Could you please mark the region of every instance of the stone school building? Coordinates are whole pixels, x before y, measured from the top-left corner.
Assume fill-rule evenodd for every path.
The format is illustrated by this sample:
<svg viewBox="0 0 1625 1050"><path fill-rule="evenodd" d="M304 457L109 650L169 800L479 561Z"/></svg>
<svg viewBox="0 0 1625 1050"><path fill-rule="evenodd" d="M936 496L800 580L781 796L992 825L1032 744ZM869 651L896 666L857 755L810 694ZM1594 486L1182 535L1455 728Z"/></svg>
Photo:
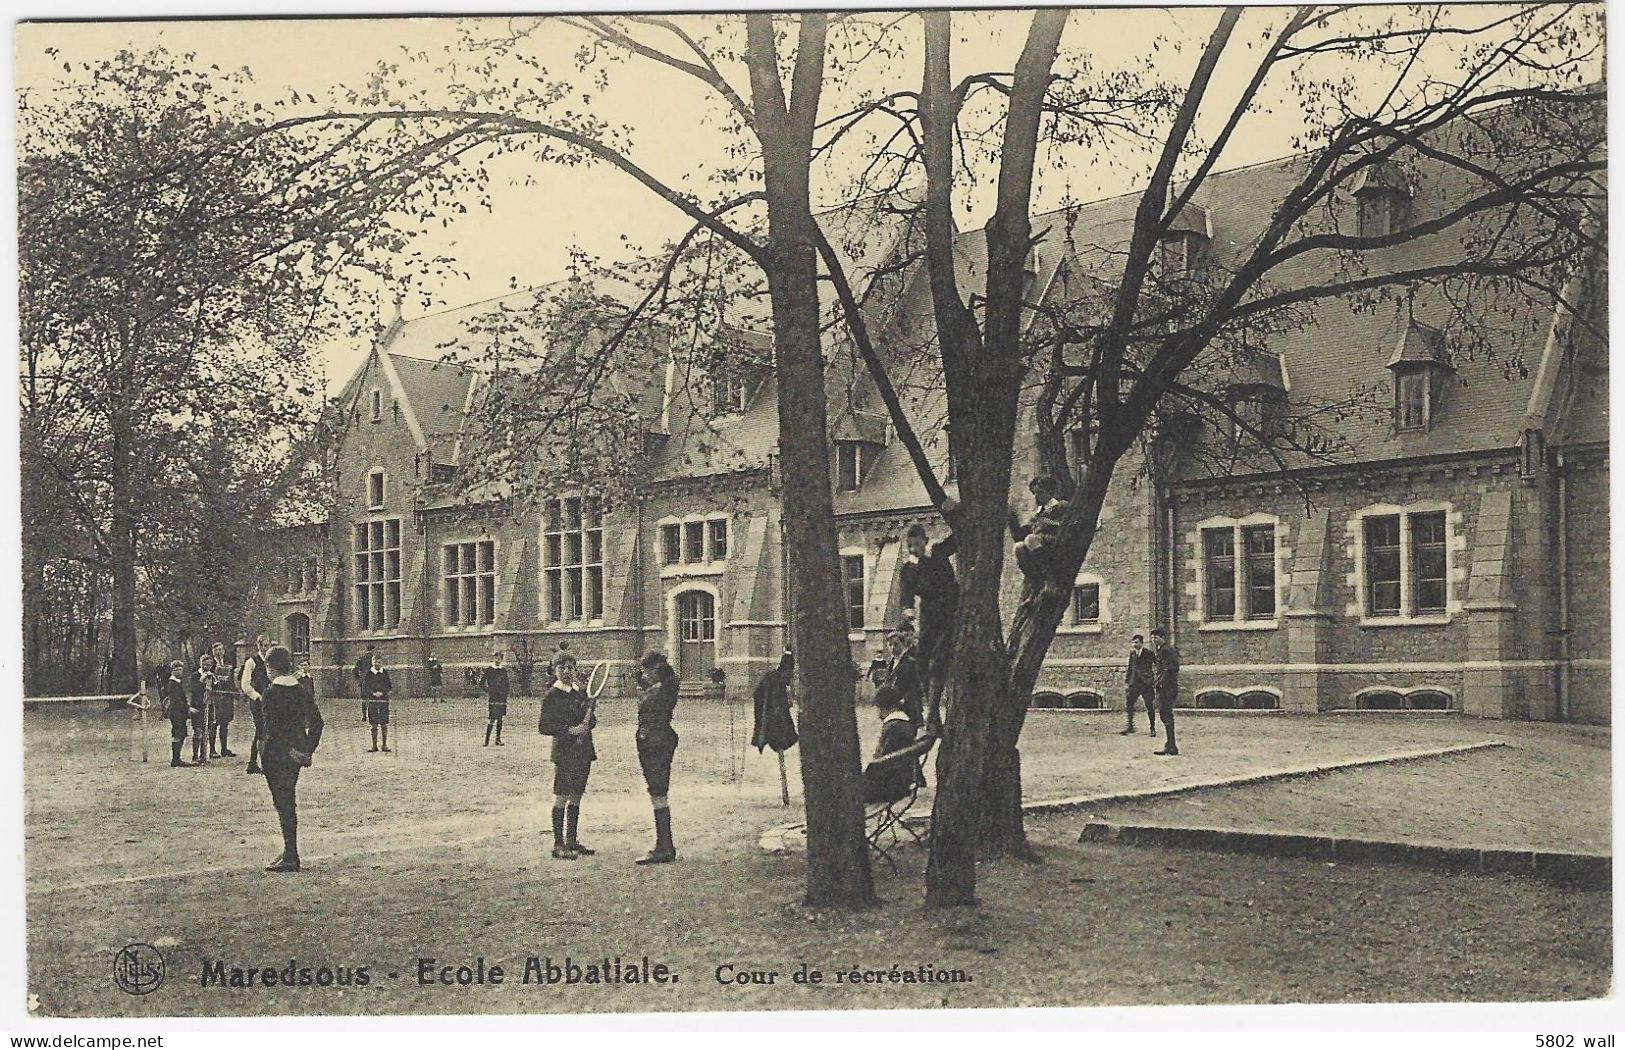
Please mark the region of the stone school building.
<svg viewBox="0 0 1625 1050"><path fill-rule="evenodd" d="M1445 350L1452 305L1420 292L1405 304L1358 311L1340 302L1317 302L1311 323L1282 335L1232 387L1238 405L1268 413L1375 388L1377 407L1339 424L1349 449L1336 462L1278 471L1215 471L1181 455L1123 462L1033 703L1047 707L1120 708L1130 636L1166 626L1183 656L1182 703L1201 708L1452 711L1475 716L1605 723L1609 720L1608 375L1604 267L1598 262L1575 280L1581 320L1553 302L1514 325L1496 354L1457 359ZM427 691L435 664L453 690L497 648L512 662L543 661L531 688L545 689L545 657L563 640L585 661L610 660L611 694L629 695L636 658L651 647L666 651L691 691L721 675L727 693L746 696L784 648L789 620L777 495L777 393L771 368L736 365L704 377L669 362L664 377L624 377L645 422L638 495L612 505L593 492L561 493L536 505L470 502L458 490L484 380L477 369L441 359L479 316L534 297L533 293L392 323L343 390L335 514L290 533L285 569L265 590L256 619L318 668L329 690L351 690L348 669L369 644L383 654L403 695ZM943 532L865 377L831 353L830 406L833 476L855 668L865 666L898 618L903 531L915 521ZM1293 184L1296 159L1211 175L1163 246L1166 265L1221 266L1265 224L1272 203ZM1090 264L1078 241L1119 237L1138 200L1134 194L1081 207L1068 246L1045 240L1029 268L1034 296L1064 296ZM1353 187L1350 222L1403 223L1442 206L1421 163ZM931 314L922 274L911 274L873 319L878 342ZM876 223L857 250L874 264L903 236ZM1023 507L1035 457L1021 452L1012 506ZM967 276L976 274L980 234L964 234Z"/></svg>

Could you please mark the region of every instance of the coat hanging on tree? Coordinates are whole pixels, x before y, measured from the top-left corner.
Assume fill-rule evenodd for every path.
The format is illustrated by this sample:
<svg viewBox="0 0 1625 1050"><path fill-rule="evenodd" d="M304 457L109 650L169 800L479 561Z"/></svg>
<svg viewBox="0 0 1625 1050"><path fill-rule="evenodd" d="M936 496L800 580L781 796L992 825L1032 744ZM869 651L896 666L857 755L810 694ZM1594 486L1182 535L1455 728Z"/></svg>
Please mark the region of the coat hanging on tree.
<svg viewBox="0 0 1625 1050"><path fill-rule="evenodd" d="M790 707L789 686L794 666L793 655L787 651L781 659L780 665L761 679L754 693L754 726L751 743L759 750L769 747L781 754L798 742L798 735Z"/></svg>

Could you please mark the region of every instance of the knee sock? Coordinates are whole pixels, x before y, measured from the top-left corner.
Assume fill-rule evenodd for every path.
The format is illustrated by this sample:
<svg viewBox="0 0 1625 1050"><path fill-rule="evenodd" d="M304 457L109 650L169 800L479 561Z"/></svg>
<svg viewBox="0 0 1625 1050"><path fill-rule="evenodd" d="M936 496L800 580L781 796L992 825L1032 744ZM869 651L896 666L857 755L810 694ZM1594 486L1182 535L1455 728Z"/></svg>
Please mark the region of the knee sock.
<svg viewBox="0 0 1625 1050"><path fill-rule="evenodd" d="M488 721L485 733L484 740L485 745L489 745L491 740L492 731L495 724L494 722Z"/></svg>
<svg viewBox="0 0 1625 1050"><path fill-rule="evenodd" d="M179 763L182 745L182 741L172 740L172 763Z"/></svg>
<svg viewBox="0 0 1625 1050"><path fill-rule="evenodd" d="M569 804L566 809L566 842L573 844L578 841L579 804Z"/></svg>
<svg viewBox="0 0 1625 1050"><path fill-rule="evenodd" d="M501 742L503 720L499 717L495 723L495 735L496 741L499 745Z"/></svg>
<svg viewBox="0 0 1625 1050"><path fill-rule="evenodd" d="M670 811L668 807L663 806L654 810L654 816L656 827L656 851L675 852L673 840Z"/></svg>
<svg viewBox="0 0 1625 1050"><path fill-rule="evenodd" d="M561 848L565 841L564 834L565 806L555 805L552 810L552 830L555 850Z"/></svg>

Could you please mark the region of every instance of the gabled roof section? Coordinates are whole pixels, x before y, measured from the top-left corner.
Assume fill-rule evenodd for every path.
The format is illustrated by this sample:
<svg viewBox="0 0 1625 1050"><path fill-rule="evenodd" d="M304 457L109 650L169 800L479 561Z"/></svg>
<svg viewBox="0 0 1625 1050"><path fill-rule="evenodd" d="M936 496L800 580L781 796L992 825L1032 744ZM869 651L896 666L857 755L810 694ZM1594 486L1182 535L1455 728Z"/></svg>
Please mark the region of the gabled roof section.
<svg viewBox="0 0 1625 1050"><path fill-rule="evenodd" d="M1390 369L1411 365L1435 366L1454 371L1447 355L1445 335L1441 330L1418 323L1414 319L1402 327L1399 340L1392 355L1385 366Z"/></svg>

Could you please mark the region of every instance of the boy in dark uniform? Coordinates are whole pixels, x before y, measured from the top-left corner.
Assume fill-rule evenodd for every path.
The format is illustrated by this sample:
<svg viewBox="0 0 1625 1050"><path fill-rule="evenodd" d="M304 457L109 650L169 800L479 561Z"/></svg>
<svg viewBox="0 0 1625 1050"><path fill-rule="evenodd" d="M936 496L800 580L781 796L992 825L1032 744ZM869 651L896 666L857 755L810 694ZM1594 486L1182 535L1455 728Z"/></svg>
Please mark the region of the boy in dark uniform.
<svg viewBox="0 0 1625 1050"><path fill-rule="evenodd" d="M895 691L899 707L907 716L916 730L925 726L924 712L925 680L914 652L915 638L912 631L892 631L887 638L890 659L884 684L890 685Z"/></svg>
<svg viewBox="0 0 1625 1050"><path fill-rule="evenodd" d="M183 660L176 659L170 664L170 675L158 684L161 708L171 725L171 767L181 767L190 765L181 759L181 750L187 736L188 726L193 712L190 706Z"/></svg>
<svg viewBox="0 0 1625 1050"><path fill-rule="evenodd" d="M489 746L492 741L492 732L494 727L496 746L503 746L502 729L510 693L510 679L508 670L503 666L503 653L499 650L492 653L492 664L483 670L478 683L480 689L486 693L488 701L488 722L485 733L484 746Z"/></svg>
<svg viewBox="0 0 1625 1050"><path fill-rule="evenodd" d="M214 712L215 734L219 756L228 758L237 757L228 748L229 725L234 719L236 688L229 670L232 665L227 660L223 643L217 642L211 646L211 655L214 659L216 670L216 678L210 693L210 701Z"/></svg>
<svg viewBox="0 0 1625 1050"><path fill-rule="evenodd" d="M193 765L206 764L209 757L219 757L214 751L212 708L212 693L216 677L216 665L212 655L206 654L199 658L198 668L187 680L188 702L192 712Z"/></svg>
<svg viewBox="0 0 1625 1050"><path fill-rule="evenodd" d="M298 872L301 867L297 839L296 786L301 769L309 766L323 731L323 723L308 677L301 679L291 673L292 656L288 649L277 645L266 656L267 668L276 675L262 693L263 717L261 759L266 780L277 814L284 844L282 854L265 869L275 872Z"/></svg>
<svg viewBox="0 0 1625 1050"><path fill-rule="evenodd" d="M553 737L551 757L555 767L552 816L553 846L552 855L555 859L574 860L581 856L592 856L596 851L583 846L577 837L580 805L596 754L591 732L596 720L592 705L577 678L575 656L562 650L552 660L556 678L542 705L567 704L574 713L569 728Z"/></svg>
<svg viewBox="0 0 1625 1050"><path fill-rule="evenodd" d="M1155 735L1156 716L1155 697L1155 655L1151 650L1144 648L1144 636L1138 633L1132 636L1132 647L1127 662L1126 674L1127 696L1126 704L1127 724L1121 735L1132 735L1135 731L1135 718L1137 702L1143 699L1147 714L1150 734Z"/></svg>
<svg viewBox="0 0 1625 1050"><path fill-rule="evenodd" d="M918 639L916 651L924 669L930 702L927 731L933 734L941 733L940 699L947 671L948 655L957 610L958 584L950 558L957 552L957 541L952 535L930 544L923 526L914 524L906 531L905 541L909 555L901 567L901 604L906 619L913 617L915 604L918 599ZM954 506L950 500L942 508L945 514L951 512Z"/></svg>
<svg viewBox="0 0 1625 1050"><path fill-rule="evenodd" d="M1176 756L1180 753L1176 741L1173 710L1178 697L1179 655L1167 638L1166 629L1158 627L1152 631L1152 643L1154 655L1154 685L1159 713L1163 719L1165 731L1165 746L1153 753L1159 755Z"/></svg>
<svg viewBox="0 0 1625 1050"><path fill-rule="evenodd" d="M263 714L262 693L270 685L270 673L265 659L270 643L269 635L261 634L258 638L258 649L245 660L239 676L239 688L248 701L255 728L246 772L250 774L263 773L259 761L263 732Z"/></svg>
<svg viewBox="0 0 1625 1050"><path fill-rule="evenodd" d="M361 676L360 683L364 701L364 716L370 728L372 745L368 751L390 753L388 744L389 706L392 683L388 672L384 669L382 657L374 653L367 671ZM382 748L378 745L382 735Z"/></svg>
<svg viewBox="0 0 1625 1050"><path fill-rule="evenodd" d="M678 677L662 652L649 652L641 661L643 686L638 705L638 721L635 739L640 766L651 801L656 833L655 847L636 863L642 865L669 863L677 860L668 797L672 764L679 738L671 722L678 699Z"/></svg>

